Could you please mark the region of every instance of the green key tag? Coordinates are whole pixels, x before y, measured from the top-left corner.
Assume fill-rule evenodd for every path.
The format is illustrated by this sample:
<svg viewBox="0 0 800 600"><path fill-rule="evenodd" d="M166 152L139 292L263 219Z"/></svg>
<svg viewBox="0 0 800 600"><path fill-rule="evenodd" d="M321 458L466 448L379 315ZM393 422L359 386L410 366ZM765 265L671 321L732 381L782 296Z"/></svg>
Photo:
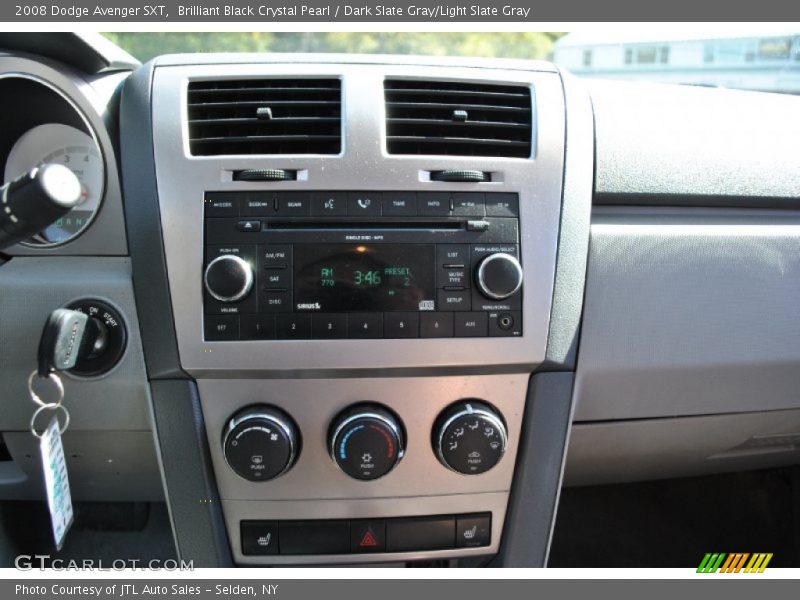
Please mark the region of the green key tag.
<svg viewBox="0 0 800 600"><path fill-rule="evenodd" d="M73 521L74 516L63 446L57 416L54 415L40 439L40 447L48 502L55 542L57 550L61 549L67 532Z"/></svg>

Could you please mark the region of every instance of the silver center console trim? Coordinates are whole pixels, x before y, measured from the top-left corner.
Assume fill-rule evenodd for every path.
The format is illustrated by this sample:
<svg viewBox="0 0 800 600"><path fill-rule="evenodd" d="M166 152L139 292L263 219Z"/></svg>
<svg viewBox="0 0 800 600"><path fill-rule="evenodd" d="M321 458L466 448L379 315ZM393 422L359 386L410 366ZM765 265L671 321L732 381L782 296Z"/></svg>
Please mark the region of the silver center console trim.
<svg viewBox="0 0 800 600"><path fill-rule="evenodd" d="M242 564L275 563L384 561L390 558L385 554L331 557L244 557L239 540L239 520L265 520L387 517L484 512L493 512L493 546L466 550L467 556L494 553L500 537L515 464L529 379L527 373L460 377L337 379L326 380L302 379L249 380L199 379L198 386L212 461L235 561ZM219 439L231 414L241 407L261 401L290 413L303 437L303 449L293 467L278 479L262 482L250 482L238 476L227 466ZM346 408L364 400L379 400L403 422L407 435L404 457L392 470L378 480L364 481L350 478L330 459L327 435L330 423ZM506 453L495 467L483 474L467 476L449 469L440 462L431 444L431 432L440 411L457 399L483 398L504 415L508 432ZM431 553L416 553L416 557L464 556L465 548ZM403 553L403 560L409 560L414 553Z"/></svg>
<svg viewBox="0 0 800 600"><path fill-rule="evenodd" d="M376 369L425 373L467 372L476 367L495 372L530 372L545 356L553 287L561 201L565 127L564 102L560 76L554 73L451 67L414 66L413 71L401 64L216 64L196 66L160 66L155 69L153 103L154 149L167 267L181 367L196 378L223 377L349 376L376 376ZM521 258L526 284L523 300L524 335L519 338L437 339L379 340L253 341L204 342L202 297L203 241L203 200L205 191L244 191L261 189L282 190L445 190L518 192L520 197ZM343 94L343 153L333 156L310 155L193 157L189 155L186 115L186 90L190 80L266 77L341 77ZM403 156L386 154L383 80L390 77L521 84L531 86L534 102L534 155L532 159ZM307 171L307 180L267 183L231 181L229 175L232 170L272 167ZM493 172L493 182L459 184L419 181L420 170L444 170L453 168L474 169Z"/></svg>
<svg viewBox="0 0 800 600"><path fill-rule="evenodd" d="M484 555L498 551L516 461L530 374L545 358L553 292L562 195L566 125L563 84L559 73L511 68L504 70L461 65L404 64L395 56L387 62L246 63L242 62L156 66L152 103L157 185L170 291L181 366L197 380L213 467L236 564L280 564L373 562ZM265 190L344 190L475 191L519 193L520 205L520 256L525 282L522 306L524 336L515 338L259 341L203 342L203 208L205 192ZM232 156L190 157L187 138L186 89L191 80L254 78L339 77L342 81L343 143L340 155ZM533 100L533 156L529 159L387 155L383 83L388 78L466 81L530 86ZM381 518L476 512L492 512L492 541L489 547L395 554L320 556L243 556L239 531L240 520ZM219 439L230 415L253 403L271 404L289 413L303 436L303 448L295 465L279 479L255 484L239 477L226 465ZM374 482L351 479L330 460L327 438L332 420L348 407L365 401L382 403L400 418L407 436L404 457L389 473ZM440 464L431 440L432 427L443 410L457 400L482 398L501 412L508 431L504 459L486 473L467 477ZM303 180L264 183L232 181L231 171L270 167L303 171ZM492 182L455 184L422 180L419 172L456 168L492 172Z"/></svg>

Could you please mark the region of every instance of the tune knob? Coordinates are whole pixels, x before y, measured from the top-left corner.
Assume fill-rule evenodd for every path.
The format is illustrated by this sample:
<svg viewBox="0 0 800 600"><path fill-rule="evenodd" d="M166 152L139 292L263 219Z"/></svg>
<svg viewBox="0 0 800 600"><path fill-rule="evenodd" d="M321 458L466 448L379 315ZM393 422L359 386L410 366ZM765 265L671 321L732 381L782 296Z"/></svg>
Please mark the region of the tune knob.
<svg viewBox="0 0 800 600"><path fill-rule="evenodd" d="M230 468L240 476L254 482L267 481L281 475L290 469L296 460L299 452L300 438L297 428L291 418L284 412L274 407L263 405L248 408L235 415L229 420L223 435L223 451L225 459Z"/></svg>
<svg viewBox="0 0 800 600"><path fill-rule="evenodd" d="M507 441L507 431L501 416L494 408L484 402L476 400L465 400L452 405L440 415L434 427L433 438L434 451L442 464L454 471L469 475L481 474L493 468L500 460L505 452Z"/></svg>
<svg viewBox="0 0 800 600"><path fill-rule="evenodd" d="M497 300L502 300L514 294L520 289L523 279L523 272L520 263L514 256L504 253L495 253L488 256L481 261L476 272L476 283L481 293L486 297Z"/></svg>
<svg viewBox="0 0 800 600"><path fill-rule="evenodd" d="M205 287L210 295L217 300L224 302L235 302L241 300L247 296L253 287L253 270L250 264L239 256L227 254L218 257L211 261L205 269L204 278Z"/></svg>
<svg viewBox="0 0 800 600"><path fill-rule="evenodd" d="M332 458L342 471L351 477L361 480L375 480L390 472L403 456L405 444L403 430L398 418L386 408L370 404L356 405L338 415L332 424L329 435L329 447Z"/></svg>

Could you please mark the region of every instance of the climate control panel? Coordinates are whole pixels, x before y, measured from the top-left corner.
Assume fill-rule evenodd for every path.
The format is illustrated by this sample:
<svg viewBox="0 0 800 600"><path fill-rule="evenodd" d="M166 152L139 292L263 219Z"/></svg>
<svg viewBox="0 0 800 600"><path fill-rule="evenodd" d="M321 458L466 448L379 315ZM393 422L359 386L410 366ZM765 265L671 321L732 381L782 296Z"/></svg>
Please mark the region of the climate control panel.
<svg viewBox="0 0 800 600"><path fill-rule="evenodd" d="M406 445L406 434L400 417L387 407L370 401L350 406L336 416L331 423L327 435L328 451L333 462L343 473L356 480L371 481L386 476L403 458ZM301 446L301 433L292 418L282 410L270 405L252 405L234 414L227 422L222 439L223 454L228 467L241 477L252 482L267 482L287 472L298 459ZM431 432L432 450L443 466L464 475L479 475L493 468L502 458L506 449L508 434L502 415L488 403L475 399L457 401L443 411L433 424Z"/></svg>

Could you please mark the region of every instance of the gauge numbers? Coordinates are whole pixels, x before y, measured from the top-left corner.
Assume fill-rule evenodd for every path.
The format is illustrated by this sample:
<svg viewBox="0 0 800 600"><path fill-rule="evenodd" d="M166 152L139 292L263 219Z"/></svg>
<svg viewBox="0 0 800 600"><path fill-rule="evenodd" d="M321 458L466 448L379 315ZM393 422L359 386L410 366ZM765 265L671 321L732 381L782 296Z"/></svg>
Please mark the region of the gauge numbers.
<svg viewBox="0 0 800 600"><path fill-rule="evenodd" d="M71 169L82 183L82 201L78 206L32 239L30 243L36 245L54 245L63 243L75 237L85 229L98 211L103 197L105 176L103 159L95 140L85 133L75 128L63 124L47 123L33 128L20 137L12 148L5 166L5 181L9 181L41 163L60 163Z"/></svg>

